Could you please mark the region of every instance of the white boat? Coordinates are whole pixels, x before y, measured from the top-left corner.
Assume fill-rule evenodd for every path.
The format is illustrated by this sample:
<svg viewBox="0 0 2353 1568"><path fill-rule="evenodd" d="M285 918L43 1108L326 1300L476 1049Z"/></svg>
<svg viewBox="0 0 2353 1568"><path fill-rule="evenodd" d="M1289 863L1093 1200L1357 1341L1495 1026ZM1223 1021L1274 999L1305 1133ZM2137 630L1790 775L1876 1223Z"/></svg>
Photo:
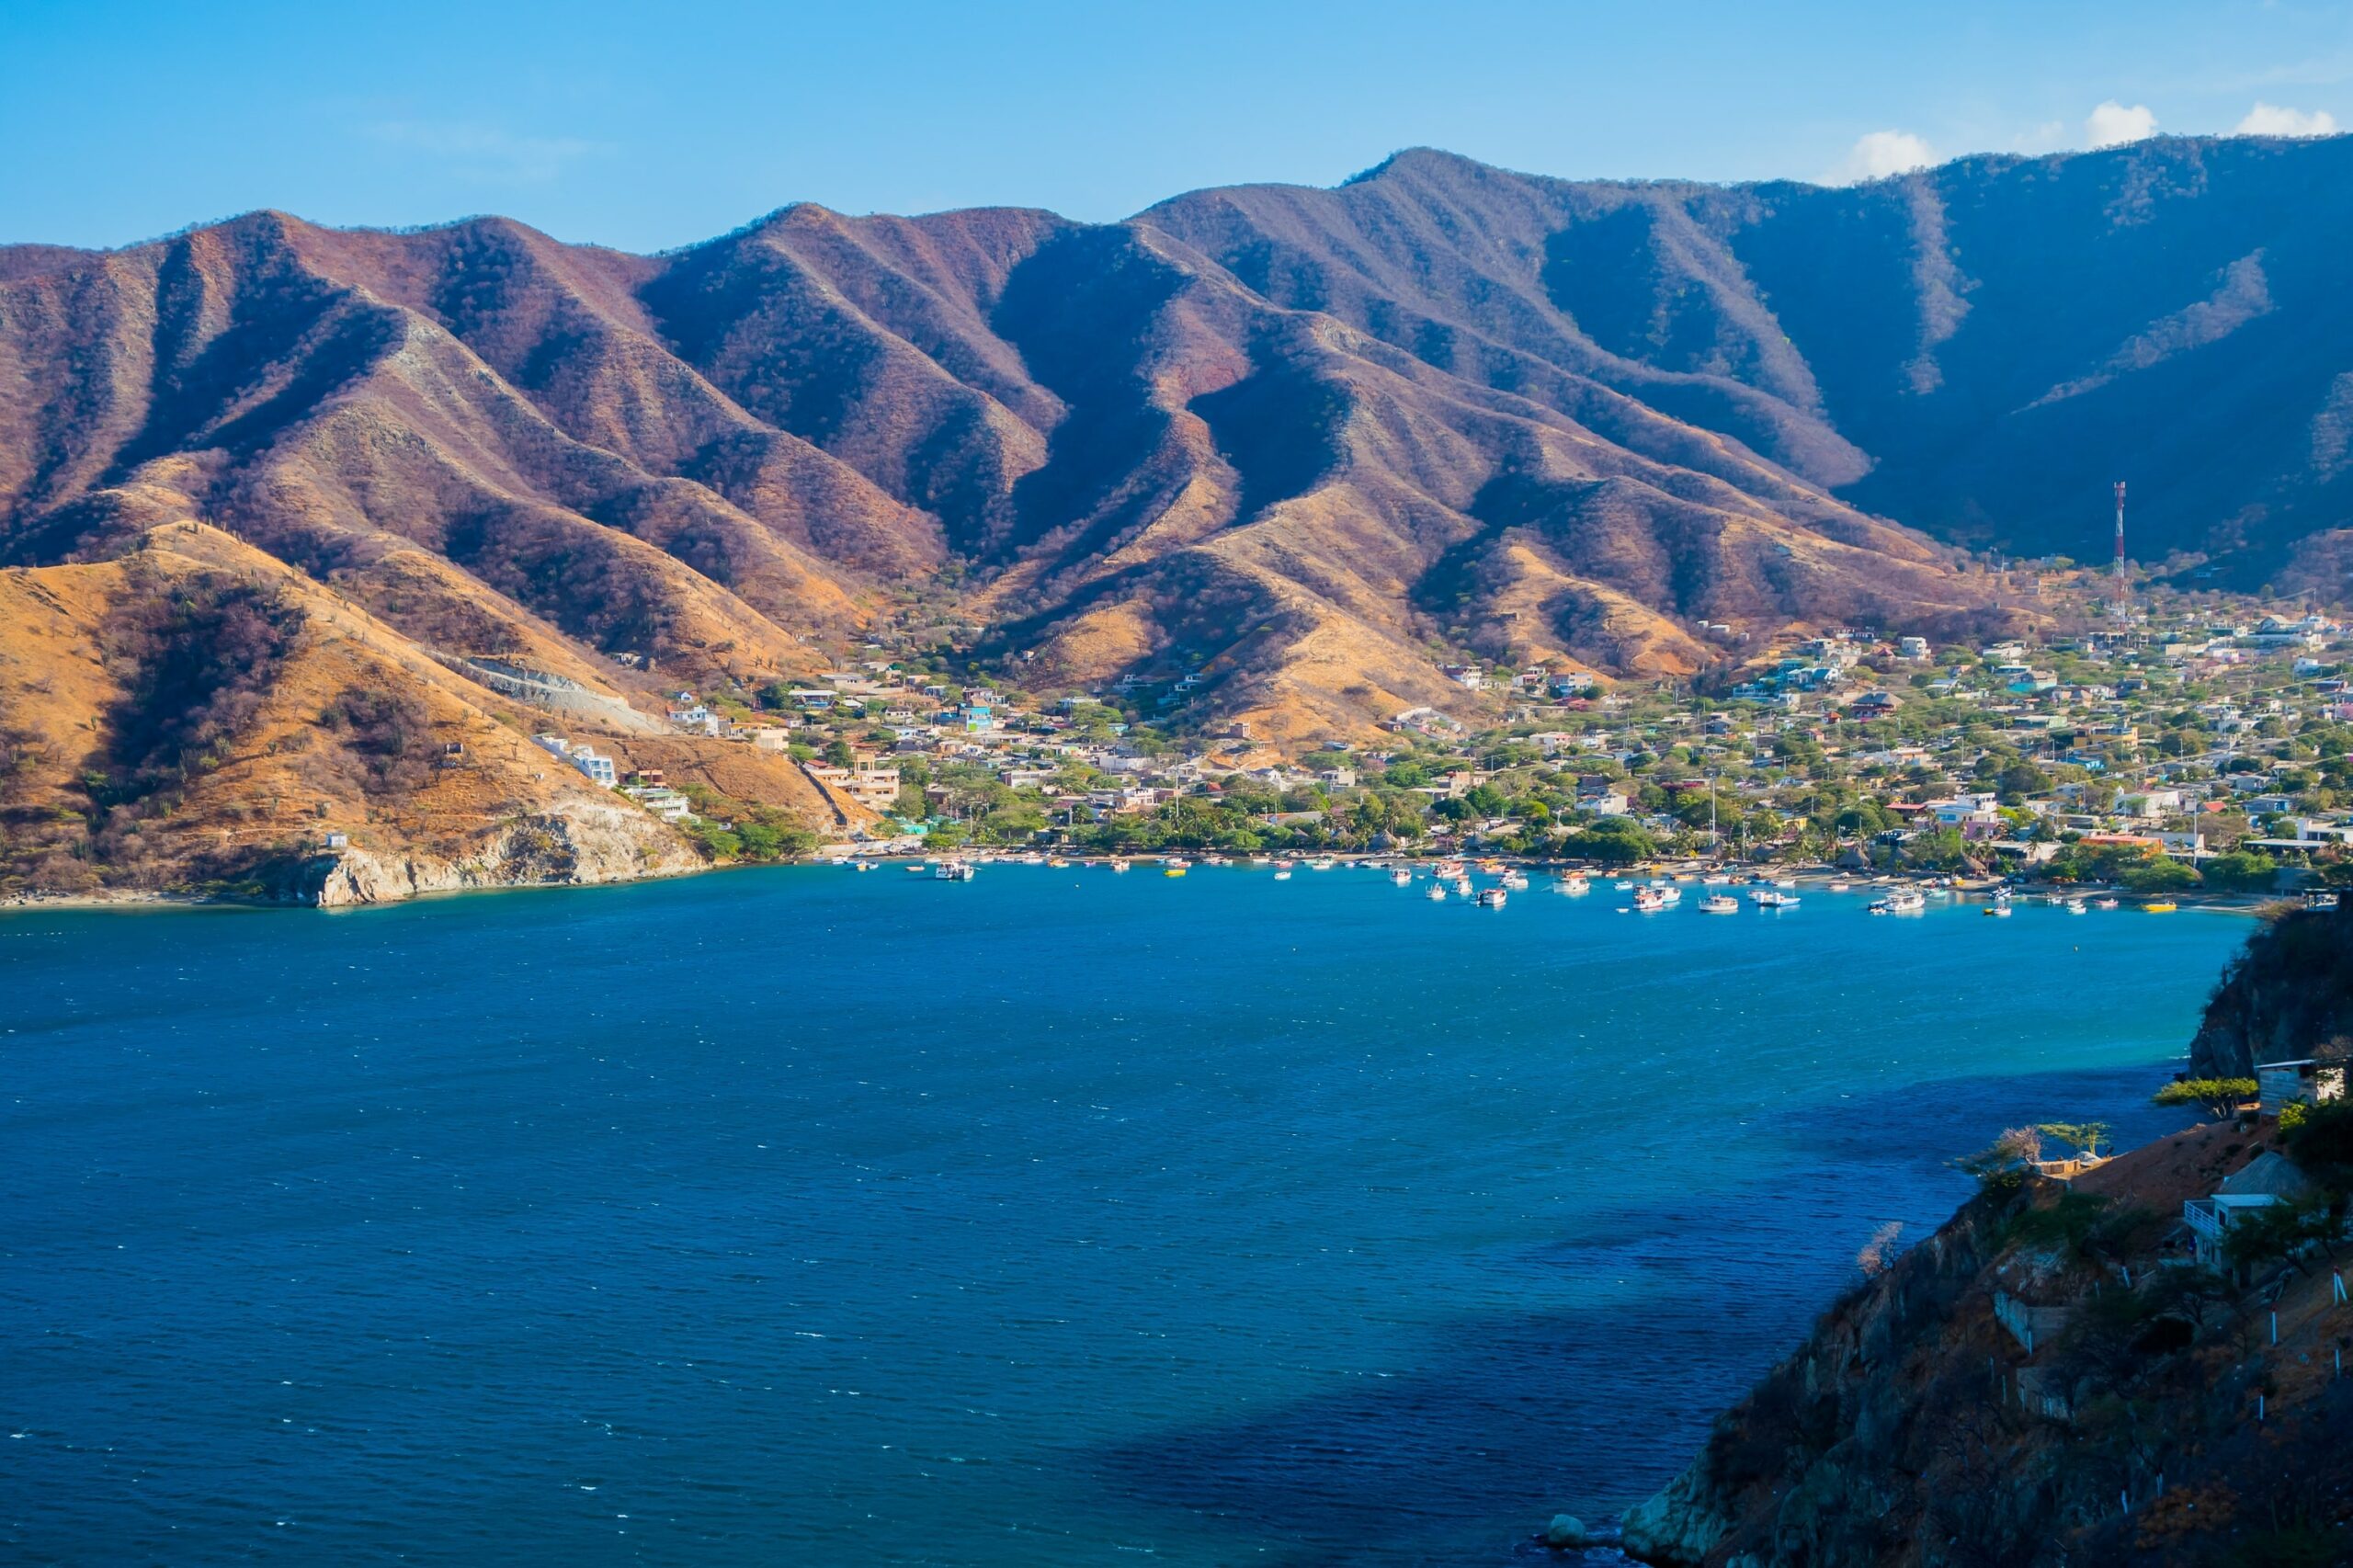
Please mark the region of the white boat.
<svg viewBox="0 0 2353 1568"><path fill-rule="evenodd" d="M1410 885L1413 879L1410 871L1402 868L1392 871L1390 878L1393 885L1401 888Z"/></svg>
<svg viewBox="0 0 2353 1568"><path fill-rule="evenodd" d="M1844 879L1831 881L1826 890L1833 892L1845 892L1850 891L1851 883Z"/></svg>
<svg viewBox="0 0 2353 1568"><path fill-rule="evenodd" d="M973 879L975 872L974 867L969 862L959 858L950 858L941 862L933 869L933 880L968 881Z"/></svg>
<svg viewBox="0 0 2353 1568"><path fill-rule="evenodd" d="M1770 889L1761 889L1753 892L1749 894L1751 903L1761 908L1779 909L1795 907L1800 902L1796 895Z"/></svg>
<svg viewBox="0 0 2353 1568"><path fill-rule="evenodd" d="M1180 870L1188 869L1191 863L1183 857L1165 857L1163 861L1164 869Z"/></svg>
<svg viewBox="0 0 2353 1568"><path fill-rule="evenodd" d="M1924 910L1926 899L1917 890L1897 889L1887 895L1885 901L1893 913L1918 913Z"/></svg>
<svg viewBox="0 0 2353 1568"><path fill-rule="evenodd" d="M1336 859L1328 856L1318 858L1309 862L1310 869L1316 871L1327 871L1336 868L1337 864Z"/></svg>
<svg viewBox="0 0 2353 1568"><path fill-rule="evenodd" d="M1434 881L1425 896L1429 900L1435 902L1443 902L1448 896L1447 889L1443 883Z"/></svg>
<svg viewBox="0 0 2353 1568"><path fill-rule="evenodd" d="M1292 869L1286 865L1278 867L1274 873L1274 879L1279 881L1290 880L1293 874Z"/></svg>
<svg viewBox="0 0 2353 1568"><path fill-rule="evenodd" d="M1529 880L1523 872L1513 870L1506 873L1502 880L1502 887L1514 892L1526 892L1529 885Z"/></svg>
<svg viewBox="0 0 2353 1568"><path fill-rule="evenodd" d="M1614 891L1626 892L1634 891L1636 884L1630 881L1620 881L1613 883Z"/></svg>
<svg viewBox="0 0 2353 1568"><path fill-rule="evenodd" d="M1698 906L1704 914L1737 914L1739 906L1737 899L1728 894L1715 893L1703 898Z"/></svg>
<svg viewBox="0 0 2353 1568"><path fill-rule="evenodd" d="M1989 917L2009 917L2013 912L2009 902L2002 901L1986 906L1981 913Z"/></svg>
<svg viewBox="0 0 2353 1568"><path fill-rule="evenodd" d="M1562 892L1574 896L1585 895L1590 892L1590 880L1583 875L1572 875L1561 879L1556 885Z"/></svg>
<svg viewBox="0 0 2353 1568"><path fill-rule="evenodd" d="M1123 873L1131 870L1131 863L1128 859L1114 858L1110 863L1110 869L1117 873Z"/></svg>
<svg viewBox="0 0 2353 1568"><path fill-rule="evenodd" d="M1479 907L1499 909L1505 906L1507 895L1503 887L1495 887L1482 891L1477 894L1476 902Z"/></svg>
<svg viewBox="0 0 2353 1568"><path fill-rule="evenodd" d="M2078 899L2067 900L2064 906L2068 914L2078 915L2088 913L2087 907L2084 901Z"/></svg>
<svg viewBox="0 0 2353 1568"><path fill-rule="evenodd" d="M1057 856L1049 858L1048 864L1051 869L1068 869L1072 863L1069 859Z"/></svg>
<svg viewBox="0 0 2353 1568"><path fill-rule="evenodd" d="M2119 901L2111 897L2094 900L2094 907L2102 910L2116 910L2119 906Z"/></svg>

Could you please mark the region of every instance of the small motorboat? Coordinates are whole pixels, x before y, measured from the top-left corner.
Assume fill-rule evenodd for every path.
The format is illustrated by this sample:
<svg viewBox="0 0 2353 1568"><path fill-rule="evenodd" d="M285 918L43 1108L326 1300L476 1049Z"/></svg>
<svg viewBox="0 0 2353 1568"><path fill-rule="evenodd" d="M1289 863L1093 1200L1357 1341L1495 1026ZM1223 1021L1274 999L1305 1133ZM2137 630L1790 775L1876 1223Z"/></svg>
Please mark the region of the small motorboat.
<svg viewBox="0 0 2353 1568"><path fill-rule="evenodd" d="M1585 895L1590 892L1590 880L1583 875L1572 875L1560 879L1556 885L1561 892L1574 896Z"/></svg>
<svg viewBox="0 0 2353 1568"><path fill-rule="evenodd" d="M972 881L976 869L971 862L959 858L951 858L941 862L933 869L933 880L961 881Z"/></svg>
<svg viewBox="0 0 2353 1568"><path fill-rule="evenodd" d="M1444 883L1433 881L1425 897L1433 902L1443 902L1448 896L1448 892Z"/></svg>
<svg viewBox="0 0 2353 1568"><path fill-rule="evenodd" d="M1125 873L1131 869L1131 862L1124 858L1114 858L1110 862L1110 869L1116 873Z"/></svg>
<svg viewBox="0 0 2353 1568"><path fill-rule="evenodd" d="M2094 907L2105 911L2111 911L2116 909L2120 906L2117 899L2110 897L2094 900Z"/></svg>
<svg viewBox="0 0 2353 1568"><path fill-rule="evenodd" d="M1413 879L1410 870L1401 868L1392 871L1390 879L1393 885L1402 888L1410 885Z"/></svg>
<svg viewBox="0 0 2353 1568"><path fill-rule="evenodd" d="M1502 879L1502 887L1513 892L1524 892L1529 887L1529 880L1524 873L1515 869L1506 872Z"/></svg>
<svg viewBox="0 0 2353 1568"><path fill-rule="evenodd" d="M1739 908L1738 900L1729 894L1715 893L1703 898L1698 906L1703 913L1714 915L1736 914Z"/></svg>
<svg viewBox="0 0 2353 1568"><path fill-rule="evenodd" d="M1477 905L1483 908L1500 909L1506 906L1507 895L1505 889L1499 886L1481 891L1476 897Z"/></svg>
<svg viewBox="0 0 2353 1568"><path fill-rule="evenodd" d="M1280 881L1290 880L1293 874L1292 869L1287 865L1278 866L1274 873L1274 880Z"/></svg>

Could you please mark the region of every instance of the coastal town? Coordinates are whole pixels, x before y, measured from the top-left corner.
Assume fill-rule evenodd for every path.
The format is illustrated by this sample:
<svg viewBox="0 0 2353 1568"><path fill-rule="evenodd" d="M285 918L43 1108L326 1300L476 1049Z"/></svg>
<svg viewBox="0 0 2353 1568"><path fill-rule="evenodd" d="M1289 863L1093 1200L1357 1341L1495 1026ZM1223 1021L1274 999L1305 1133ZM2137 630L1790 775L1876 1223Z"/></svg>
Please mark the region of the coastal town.
<svg viewBox="0 0 2353 1568"><path fill-rule="evenodd" d="M2107 886L2143 897L2282 891L2353 873L2353 637L2327 615L2204 593L2152 592L2124 613L2060 599L2048 634L1966 643L1845 628L1770 647L1697 679L1610 680L1568 663L1447 666L1467 699L1461 715L1418 707L1392 714L1376 740L1286 755L1217 713L1218 671L1204 660L1086 692L1037 691L944 649L925 655L875 642L819 681L674 694L666 716L675 730L790 756L851 824L824 852L841 855L995 853L1478 856L1631 866L1665 862ZM545 733L538 744L674 824L725 834L658 772L625 773L588 742Z"/></svg>

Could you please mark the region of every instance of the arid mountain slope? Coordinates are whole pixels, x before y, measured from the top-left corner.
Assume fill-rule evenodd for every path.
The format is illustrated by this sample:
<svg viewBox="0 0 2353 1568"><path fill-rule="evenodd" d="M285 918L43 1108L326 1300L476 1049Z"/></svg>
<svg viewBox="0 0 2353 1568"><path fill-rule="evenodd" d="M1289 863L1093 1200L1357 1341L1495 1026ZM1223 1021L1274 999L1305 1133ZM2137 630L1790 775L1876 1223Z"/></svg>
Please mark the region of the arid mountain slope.
<svg viewBox="0 0 2353 1568"><path fill-rule="evenodd" d="M0 572L0 891L97 893L208 888L315 903L361 902L470 885L616 880L699 869L704 862L676 831L631 801L597 788L528 738L546 720L449 667L354 601L219 531L192 522L157 526L108 562ZM709 767L767 768L766 777L727 779L738 797L774 802L823 827L835 815L792 765L714 740L619 740L687 778ZM628 713L621 693L583 681L582 691Z"/></svg>
<svg viewBox="0 0 2353 1568"><path fill-rule="evenodd" d="M1714 656L1701 622L1760 632L1849 619L1934 625L1984 618L1991 594L1923 538L1854 512L1820 487L1861 465L1825 436L1826 462L1768 440L1779 392L1709 394L1751 411L1715 432L1641 400L1701 380L1578 359L1542 321L1502 322L1495 356L1525 362L1515 375L1398 346L1375 304L1293 300L1176 220L1178 204L1124 225L1088 226L1017 210L861 220L800 206L708 244L654 259L563 244L501 219L409 233L330 232L266 212L116 254L16 249L0 268L0 551L21 564L104 560L157 522L202 517L349 596L436 652L478 655L554 637L581 657L717 682L813 669L904 594L949 570L996 652L1026 652L1039 678L1089 685L1131 670L1200 665L1222 680L1207 710L1249 714L1280 735L1352 731L1404 705L1470 700L1436 673L1446 656L1569 658L1619 672L1688 672ZM1495 283L1467 263L1440 281L1466 310Z"/></svg>
<svg viewBox="0 0 2353 1568"><path fill-rule="evenodd" d="M2109 479L2131 479L2141 553L2203 550L2238 574L2335 590L2353 422L2352 307L2332 284L2347 143L2168 140L2069 158L1980 158L1855 189L1562 182L1409 152L1336 190L1258 187L1195 193L1109 226L1015 209L858 219L801 205L689 250L650 258L563 244L499 218L413 233L332 232L266 211L125 251L0 250L0 560L37 566L109 560L160 522L203 519L355 601L436 655L563 660L633 691L810 673L922 600L982 625L976 654L1049 686L1198 668L1210 683L1190 713L1247 718L1276 740L1351 732L1415 703L1478 709L1438 667L1461 657L1582 662L1613 674L1688 673L1728 652L1712 624L1755 639L1838 621L1965 633L2018 610L1931 536L2033 552L2100 549Z"/></svg>

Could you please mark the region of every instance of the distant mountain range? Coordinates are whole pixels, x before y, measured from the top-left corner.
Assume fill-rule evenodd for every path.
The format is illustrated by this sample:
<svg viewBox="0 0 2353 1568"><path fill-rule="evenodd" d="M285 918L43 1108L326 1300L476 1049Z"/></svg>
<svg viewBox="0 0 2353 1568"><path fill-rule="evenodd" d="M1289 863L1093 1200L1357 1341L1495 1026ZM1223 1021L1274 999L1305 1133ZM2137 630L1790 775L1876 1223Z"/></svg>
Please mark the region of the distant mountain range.
<svg viewBox="0 0 2353 1568"><path fill-rule="evenodd" d="M0 247L0 561L40 567L118 557L159 523L209 521L368 611L430 657L526 656L640 700L666 685L805 673L874 631L949 625L1036 686L1079 687L1199 667L1204 713L1247 718L1275 741L1354 732L1402 707L1472 701L1438 672L1449 659L1571 660L1613 674L1688 673L1725 655L1727 641L1843 621L1956 633L1997 624L2015 608L1949 545L2104 557L2111 480L2131 481L2135 554L2202 553L2225 579L2343 597L2353 480L2353 293L2341 285L2353 215L2353 141L2168 140L2052 158L1980 157L1853 188L1557 181L1413 150L1333 189L1257 186L1192 193L1105 226L1017 209L857 219L802 204L709 243L654 257L566 244L497 217L413 232L333 231L266 211L112 253Z"/></svg>

